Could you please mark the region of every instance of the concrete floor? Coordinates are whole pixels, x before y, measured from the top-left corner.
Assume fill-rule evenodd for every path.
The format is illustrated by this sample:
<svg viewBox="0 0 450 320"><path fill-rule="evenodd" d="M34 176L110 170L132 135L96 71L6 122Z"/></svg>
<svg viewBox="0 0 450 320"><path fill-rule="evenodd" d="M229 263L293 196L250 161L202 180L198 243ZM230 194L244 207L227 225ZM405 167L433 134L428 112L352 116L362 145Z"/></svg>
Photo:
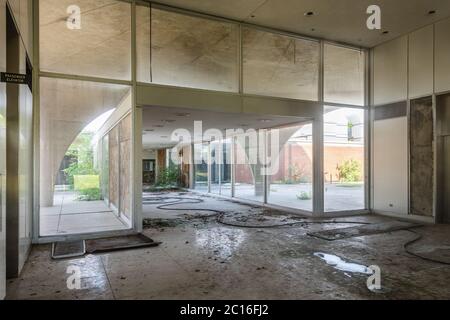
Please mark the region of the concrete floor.
<svg viewBox="0 0 450 320"><path fill-rule="evenodd" d="M145 234L158 241L162 241L162 246L155 248L117 252L64 261L53 261L49 259L50 246L35 246L20 278L8 283L7 299L450 299L450 267L414 257L405 252L403 245L417 236L412 232L403 231L330 242L306 236L308 231L352 226L344 221L383 222L391 219L377 216L363 216L337 219L344 224L327 224L301 225L271 229L258 228L252 229L230 227L219 224L215 218L200 218L209 213L192 210L180 211L157 210L154 205L145 205L144 209L146 218L156 221L162 218L175 223L170 227L164 223L145 230ZM261 208L247 206L229 201L193 194L182 194L183 197L201 197L205 203L193 205L178 205L184 208L220 208L228 213L227 217L249 217L261 225L283 221L295 221L300 218L274 212L264 213ZM422 254L440 253L443 257L450 258L450 225L425 226L415 230L425 237L409 249ZM340 271L313 254L319 252L333 254L347 261L367 266L377 265L381 268L383 288L379 294L368 290L366 285L367 275ZM74 265L82 268L82 289L73 291L66 289L67 267Z"/></svg>
<svg viewBox="0 0 450 320"><path fill-rule="evenodd" d="M127 225L115 215L111 209L102 201L77 201L77 194L73 192L56 192L54 198L54 207L42 207L40 214L40 232L41 236L46 236L87 233L130 229Z"/></svg>

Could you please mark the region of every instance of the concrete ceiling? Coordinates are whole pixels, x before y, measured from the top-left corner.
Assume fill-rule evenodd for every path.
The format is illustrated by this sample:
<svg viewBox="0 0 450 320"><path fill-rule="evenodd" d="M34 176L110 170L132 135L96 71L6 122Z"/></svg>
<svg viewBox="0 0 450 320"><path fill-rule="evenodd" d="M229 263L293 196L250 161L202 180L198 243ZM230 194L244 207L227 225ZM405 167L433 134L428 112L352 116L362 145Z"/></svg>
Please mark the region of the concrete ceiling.
<svg viewBox="0 0 450 320"><path fill-rule="evenodd" d="M278 127L297 123L307 121L307 119L292 117L267 116L248 114L243 114L208 112L183 108L178 108L156 107L151 106L143 108L143 146L144 150L167 148L173 147L176 143L171 142L171 136L174 131L178 129L186 129L194 136L194 121L203 121L203 132L210 129L217 129L223 131L227 129L241 129L245 130L252 129L258 129Z"/></svg>
<svg viewBox="0 0 450 320"><path fill-rule="evenodd" d="M225 1L207 0L157 0L158 3L169 5L255 24L293 32L301 34L350 44L363 47L372 47L389 40L450 16L450 1L446 0L229 0ZM369 5L380 5L382 12L382 29L390 33L384 34L378 30L371 31L366 26L367 15L366 11ZM316 15L309 17L305 17L304 12L313 11ZM436 14L428 15L429 10L436 10Z"/></svg>

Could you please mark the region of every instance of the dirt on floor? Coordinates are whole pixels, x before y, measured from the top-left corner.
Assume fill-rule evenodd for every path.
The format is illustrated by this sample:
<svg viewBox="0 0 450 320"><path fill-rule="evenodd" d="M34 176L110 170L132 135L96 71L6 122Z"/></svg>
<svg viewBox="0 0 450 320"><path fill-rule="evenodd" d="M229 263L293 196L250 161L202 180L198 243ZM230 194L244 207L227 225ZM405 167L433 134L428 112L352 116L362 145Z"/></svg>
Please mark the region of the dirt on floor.
<svg viewBox="0 0 450 320"><path fill-rule="evenodd" d="M8 299L374 299L450 299L450 269L446 263L450 255L450 225L423 226L418 228L368 235L333 241L328 241L309 236L310 232L389 222L393 219L372 215L322 220L314 220L254 206L249 206L226 200L189 193L165 193L156 196L173 199L164 199L165 204L184 197L181 201L158 210L159 201L145 201L156 194L144 194L144 214L147 224L144 234L163 244L156 248L124 251L98 255L89 255L83 258L64 261L52 261L49 257L49 246L35 246L20 278L8 283ZM78 290L68 290L66 269L71 266L79 267L82 275L82 287ZM368 287L368 281L374 269L379 271L381 287L375 290ZM167 210L175 208L182 210Z"/></svg>

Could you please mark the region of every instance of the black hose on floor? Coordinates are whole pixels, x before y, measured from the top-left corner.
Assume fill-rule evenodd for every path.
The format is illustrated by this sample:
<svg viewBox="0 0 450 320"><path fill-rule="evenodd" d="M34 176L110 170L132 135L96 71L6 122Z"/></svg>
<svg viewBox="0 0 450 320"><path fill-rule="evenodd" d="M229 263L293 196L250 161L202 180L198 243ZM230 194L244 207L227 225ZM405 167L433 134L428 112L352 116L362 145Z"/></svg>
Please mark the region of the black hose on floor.
<svg viewBox="0 0 450 320"><path fill-rule="evenodd" d="M221 210L198 208L173 208L173 206L184 204L197 204L204 203L204 200L199 198L191 198L170 196L168 197L161 196L159 193L157 197L147 197L143 199L143 203L149 205L157 205L156 209L175 211L191 211L214 212L214 214L205 216L197 217L200 218L211 218L215 217L218 223L227 226L240 228L257 229L282 228L283 227L292 227L296 225L330 224L351 224L370 225L371 223L356 221L341 221L333 220L311 221L301 221L283 224L265 225L264 226L233 223L224 221L224 218L227 212ZM419 236L403 245L405 252L415 257L426 261L446 265L450 265L450 263L422 256L411 251L409 247L423 239L423 235L409 229L405 230ZM171 201L165 201L167 200L173 200Z"/></svg>
<svg viewBox="0 0 450 320"><path fill-rule="evenodd" d="M175 211L191 211L214 212L214 214L207 216L202 216L199 218L209 218L216 217L216 221L220 224L233 227L254 229L290 227L289 226L312 224L351 224L368 225L371 223L367 223L358 221L338 221L334 220L312 221L307 221L303 220L301 221L282 224L264 225L235 224L234 223L223 221L227 212L221 210L198 208L172 208L175 206L182 204L195 204L204 203L204 200L199 198L189 198L172 196L166 197L157 196L159 197L148 197L144 198L143 203L147 205L157 205L156 209ZM173 201L166 201L171 200Z"/></svg>
<svg viewBox="0 0 450 320"><path fill-rule="evenodd" d="M417 258L419 258L426 261L437 263L445 265L450 265L450 263L445 261L438 260L422 256L410 250L409 247L423 239L424 237L423 235L410 229L406 230L408 231L416 235L417 235L416 238L404 244L404 248L405 252Z"/></svg>

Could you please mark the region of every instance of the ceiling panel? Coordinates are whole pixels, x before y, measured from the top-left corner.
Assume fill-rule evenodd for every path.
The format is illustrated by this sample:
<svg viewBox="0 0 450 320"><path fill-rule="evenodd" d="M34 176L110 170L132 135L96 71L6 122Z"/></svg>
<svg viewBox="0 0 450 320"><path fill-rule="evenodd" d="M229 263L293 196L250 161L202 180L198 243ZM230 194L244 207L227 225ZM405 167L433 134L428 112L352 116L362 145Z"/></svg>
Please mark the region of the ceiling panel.
<svg viewBox="0 0 450 320"><path fill-rule="evenodd" d="M158 2L196 11L207 13L301 34L350 44L363 47L372 47L442 19L450 15L450 1L446 0L300 0L268 0L264 1L250 0L235 0L227 1L205 0L160 0ZM390 33L384 34L378 30L369 30L366 25L367 16L366 11L368 5L378 4L382 11L382 28ZM316 15L307 18L304 13L312 10ZM436 14L428 15L429 10L436 10Z"/></svg>

